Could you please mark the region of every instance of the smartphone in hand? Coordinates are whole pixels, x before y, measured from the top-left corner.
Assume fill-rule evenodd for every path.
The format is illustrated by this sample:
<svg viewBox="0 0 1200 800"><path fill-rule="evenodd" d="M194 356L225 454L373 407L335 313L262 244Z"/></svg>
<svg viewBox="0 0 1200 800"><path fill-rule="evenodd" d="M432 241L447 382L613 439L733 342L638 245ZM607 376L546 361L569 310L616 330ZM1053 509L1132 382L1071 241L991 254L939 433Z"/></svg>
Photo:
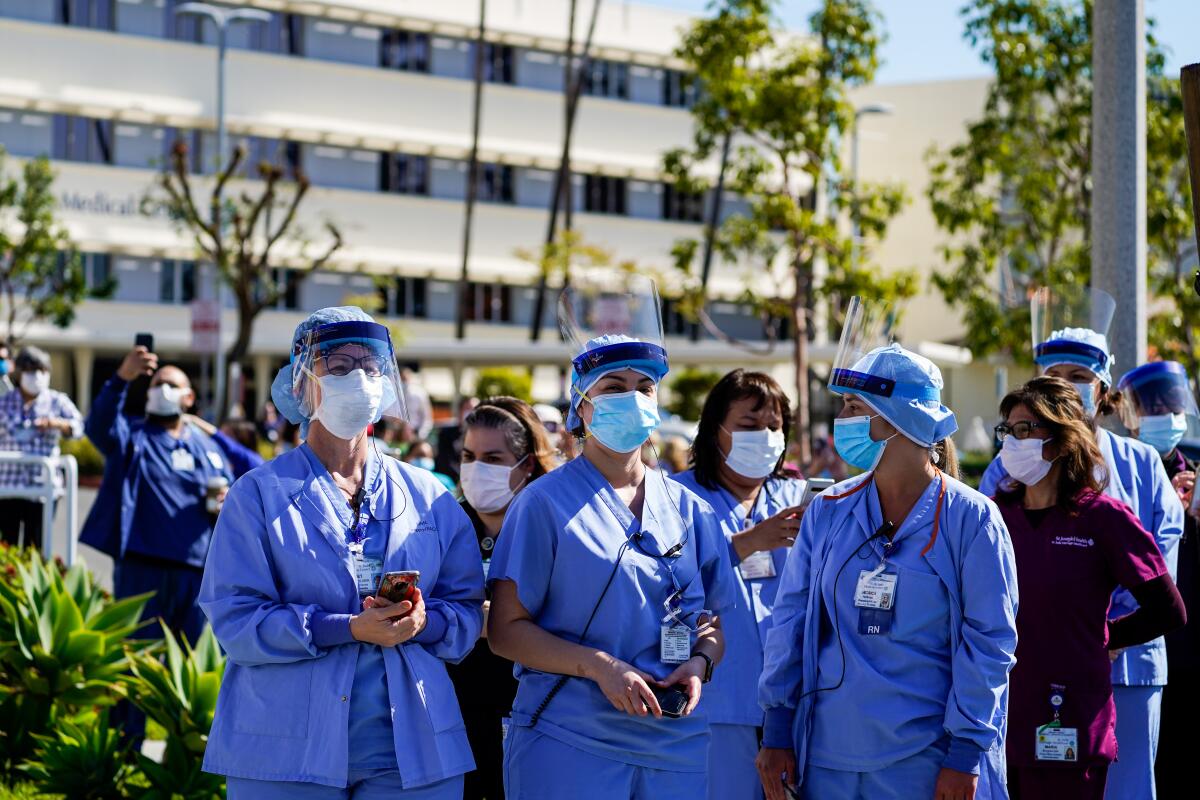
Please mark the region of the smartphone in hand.
<svg viewBox="0 0 1200 800"><path fill-rule="evenodd" d="M420 572L415 570L386 572L381 578L376 595L386 599L393 603L397 603L413 600L420 576Z"/></svg>
<svg viewBox="0 0 1200 800"><path fill-rule="evenodd" d="M154 352L154 339L153 334L144 332L135 334L135 347L145 347L148 352Z"/></svg>
<svg viewBox="0 0 1200 800"><path fill-rule="evenodd" d="M682 717L690 698L687 693L679 684L665 688L654 686L650 687L658 702L664 717L673 718L678 718Z"/></svg>

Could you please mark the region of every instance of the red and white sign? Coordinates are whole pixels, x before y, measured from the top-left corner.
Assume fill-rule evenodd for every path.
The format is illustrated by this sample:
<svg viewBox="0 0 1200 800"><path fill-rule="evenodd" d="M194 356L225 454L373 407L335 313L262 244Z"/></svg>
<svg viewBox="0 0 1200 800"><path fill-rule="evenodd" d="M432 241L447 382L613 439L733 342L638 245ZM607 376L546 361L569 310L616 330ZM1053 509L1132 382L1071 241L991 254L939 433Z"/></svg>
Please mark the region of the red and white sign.
<svg viewBox="0 0 1200 800"><path fill-rule="evenodd" d="M200 299L192 302L190 306L191 312L191 330L192 336L191 349L196 353L215 354L220 346L220 318L218 301L210 299Z"/></svg>

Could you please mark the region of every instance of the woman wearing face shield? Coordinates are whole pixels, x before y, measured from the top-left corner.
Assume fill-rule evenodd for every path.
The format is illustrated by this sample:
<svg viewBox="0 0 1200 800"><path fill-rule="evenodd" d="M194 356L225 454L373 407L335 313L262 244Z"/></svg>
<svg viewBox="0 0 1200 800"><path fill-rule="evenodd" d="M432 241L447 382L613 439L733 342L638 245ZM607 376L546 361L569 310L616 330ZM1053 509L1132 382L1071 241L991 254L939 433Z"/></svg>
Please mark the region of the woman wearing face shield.
<svg viewBox="0 0 1200 800"><path fill-rule="evenodd" d="M1184 607L1153 539L1124 504L1100 493L1106 473L1094 436L1094 421L1084 413L1078 394L1069 384L1049 376L1037 378L1005 396L1000 409L1005 421L995 429L1007 453L1022 453L1020 458L1007 458L1012 478L996 498L1013 541L1017 561L1021 604L1017 620L1019 645L1012 680L1007 744L1008 784L1014 800L1104 797L1107 770L1117 753L1109 652L1151 640L1184 623ZM1135 612L1109 622L1106 618L1111 596L1119 584L1131 592L1139 604Z"/></svg>
<svg viewBox="0 0 1200 800"><path fill-rule="evenodd" d="M1200 417L1185 367L1177 362L1150 362L1125 374L1117 386L1123 393L1124 422L1138 440L1153 447L1160 455L1167 474L1186 509L1185 526L1178 548L1176 583L1188 611L1188 624L1166 636L1168 670L1173 678L1163 693L1159 748L1155 763L1156 785L1183 786L1190 773L1194 721L1200 713L1200 689L1188 676L1200 674L1200 544L1197 540L1197 512L1194 502L1196 464L1185 457L1178 445L1190 427L1194 427Z"/></svg>
<svg viewBox="0 0 1200 800"><path fill-rule="evenodd" d="M706 711L712 728L708 766L708 797L713 799L762 797L762 787L754 764L764 717L757 698L758 679L762 671L762 646L771 623L771 612L786 558L800 524L805 481L788 478L781 468L792 414L786 394L770 375L738 369L726 374L713 388L706 399L692 447L692 468L673 477L712 506L727 542L740 592L737 605L721 617L726 640L726 658L705 693Z"/></svg>
<svg viewBox="0 0 1200 800"><path fill-rule="evenodd" d="M1116 302L1103 291L1091 289L1069 295L1042 289L1031 300L1034 358L1044 375L1061 378L1074 385L1081 397L1085 414L1092 418L1123 413L1123 397L1114 387L1112 375L1113 362L1106 339ZM1160 638L1122 651L1113 662L1112 675L1117 712L1117 735L1121 757L1109 769L1106 796L1115 800L1155 797L1154 773L1163 687L1168 683L1168 669L1165 641ZM1108 474L1103 493L1128 505L1145 529L1153 534L1172 577L1176 572L1178 548L1184 525L1184 509L1156 449L1140 441L1112 433L1097 424L1096 440ZM1020 458L1021 454L1003 452L986 470L979 491L992 496L1002 490L1009 473L1004 459ZM1116 592L1110 614L1114 618L1132 613L1138 605L1126 590Z"/></svg>
<svg viewBox="0 0 1200 800"><path fill-rule="evenodd" d="M482 625L482 570L470 520L431 474L380 455L370 444L366 428L384 414L402 419L401 394L388 330L355 307L318 310L296 329L291 362L281 369L272 388L273 402L288 419L307 428L306 443L245 475L230 490L212 542L199 599L229 660L205 757L205 770L226 775L229 798L460 798L464 775L474 764L445 662L461 660L474 646ZM392 602L375 594L383 574L419 570L419 588L406 600Z"/></svg>
<svg viewBox="0 0 1200 800"><path fill-rule="evenodd" d="M460 477L463 498L461 505L473 524L486 574L510 503L529 483L555 468L554 449L542 424L529 404L516 398L502 396L486 399L464 417ZM478 769L465 777L464 800L503 800L502 734L517 688L512 662L493 654L485 642L478 644L462 662L450 668ZM484 601L485 623L490 603Z"/></svg>
<svg viewBox="0 0 1200 800"><path fill-rule="evenodd" d="M896 345L871 347L883 338L883 318L852 299L838 356L830 377L830 390L842 396L843 408L835 422L835 447L848 464L868 472L826 490L807 507L781 578L765 648L759 698L766 715L758 767L767 799L785 800L788 785L799 784L798 796L808 798L889 798L953 800L1004 797L1003 745L1008 673L1015 662L1017 587L1011 542L997 508L990 500L938 469L946 439L958 429L953 412L940 403L942 378L935 364Z"/></svg>
<svg viewBox="0 0 1200 800"><path fill-rule="evenodd" d="M506 517L488 575L493 595L487 636L494 653L517 662L518 687L505 746L505 789L508 800L608 800L615 797L645 800L704 797L709 733L701 690L724 651L718 616L735 599L726 543L712 519L711 508L685 488L643 465L640 449L659 422L657 386L668 370L654 287L630 278L633 287L627 293L593 290L577 283L560 298L560 324L580 351L574 360L569 428L583 439L582 455L531 484L518 495ZM678 717L665 717L659 697Z"/></svg>

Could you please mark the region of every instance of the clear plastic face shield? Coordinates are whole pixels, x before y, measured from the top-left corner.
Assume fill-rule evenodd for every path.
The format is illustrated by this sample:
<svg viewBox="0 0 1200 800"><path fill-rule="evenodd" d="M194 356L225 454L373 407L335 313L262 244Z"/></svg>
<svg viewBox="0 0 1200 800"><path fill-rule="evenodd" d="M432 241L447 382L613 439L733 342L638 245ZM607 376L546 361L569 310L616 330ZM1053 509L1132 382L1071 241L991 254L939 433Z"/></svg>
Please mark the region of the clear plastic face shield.
<svg viewBox="0 0 1200 800"><path fill-rule="evenodd" d="M620 367L638 370L659 380L668 371L659 297L654 281L642 275L624 274L603 282L577 281L560 293L558 308L558 319L561 332L576 354L572 361L577 382L587 383L588 376Z"/></svg>
<svg viewBox="0 0 1200 800"><path fill-rule="evenodd" d="M330 323L316 327L302 341L295 343L292 358L291 387L301 412L309 419L315 418L321 399L321 384L352 392L356 395L370 395L378 391L381 397L378 413L373 421L386 417L399 421L406 420L404 396L400 388L400 376L388 328L376 322L355 320Z"/></svg>
<svg viewBox="0 0 1200 800"><path fill-rule="evenodd" d="M833 363L828 382L828 388L835 393L863 395L868 401L872 395L879 397L891 397L896 389L895 383L889 379L871 374L869 354L878 348L886 346L891 342L894 317L890 309L878 304L867 303L857 296L853 296L848 304L838 350Z"/></svg>
<svg viewBox="0 0 1200 800"><path fill-rule="evenodd" d="M1148 363L1126 373L1118 384L1118 389L1123 393L1122 421L1129 429L1138 430L1144 417L1185 416L1188 428L1195 432L1200 426L1200 412L1185 368L1180 363L1163 361Z"/></svg>
<svg viewBox="0 0 1200 800"><path fill-rule="evenodd" d="M1104 291L1088 287L1055 290L1045 287L1035 292L1030 302L1032 340L1034 359L1044 370L1057 364L1079 364L1101 377L1110 373L1111 360L1107 351L1107 338L1116 307L1115 300Z"/></svg>

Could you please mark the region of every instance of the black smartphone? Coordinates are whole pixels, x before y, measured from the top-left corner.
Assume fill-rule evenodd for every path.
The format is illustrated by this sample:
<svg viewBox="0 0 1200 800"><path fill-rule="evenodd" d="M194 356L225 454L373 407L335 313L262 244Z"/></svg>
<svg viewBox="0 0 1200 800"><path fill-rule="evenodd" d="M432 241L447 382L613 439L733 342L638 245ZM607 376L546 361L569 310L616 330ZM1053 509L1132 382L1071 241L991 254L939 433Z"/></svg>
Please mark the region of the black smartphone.
<svg viewBox="0 0 1200 800"><path fill-rule="evenodd" d="M673 718L681 718L689 701L689 696L681 686L675 685L664 689L654 686L650 687L658 702L664 717Z"/></svg>
<svg viewBox="0 0 1200 800"><path fill-rule="evenodd" d="M154 341L153 334L144 332L135 334L135 347L145 347L150 352L154 352Z"/></svg>

